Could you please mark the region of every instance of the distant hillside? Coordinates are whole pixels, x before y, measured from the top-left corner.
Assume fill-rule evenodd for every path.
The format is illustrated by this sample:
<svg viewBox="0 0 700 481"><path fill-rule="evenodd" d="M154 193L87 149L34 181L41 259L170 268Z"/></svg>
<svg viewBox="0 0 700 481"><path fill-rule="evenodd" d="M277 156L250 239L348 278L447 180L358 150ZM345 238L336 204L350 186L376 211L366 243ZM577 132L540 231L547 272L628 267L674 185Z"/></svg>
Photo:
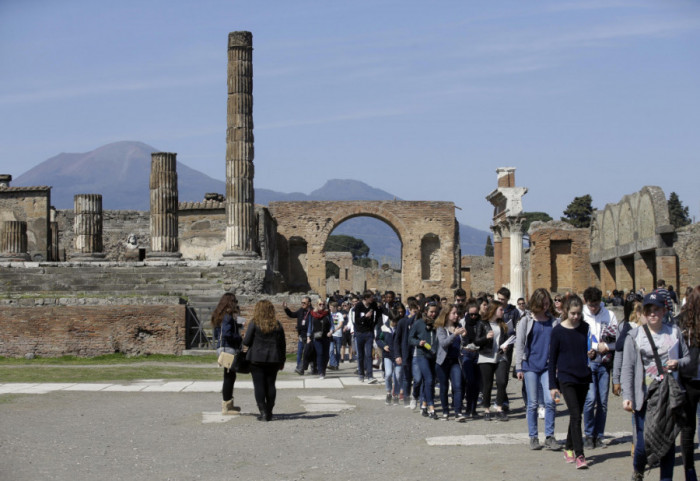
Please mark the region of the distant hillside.
<svg viewBox="0 0 700 481"><path fill-rule="evenodd" d="M73 195L80 193L101 193L103 197L103 208L107 210L149 210L149 184L151 153L160 150L141 142L123 141L105 145L87 153L62 153L45 161L14 179L12 186L52 185L52 204L59 209L73 209ZM346 179L331 179L318 189L308 193L283 193L261 188L255 188L255 203L265 205L273 201L344 200L390 200L398 198L392 194L359 181ZM378 260L398 264L400 256L400 241L392 229L386 224L373 218L359 217L344 222L333 232L362 238L370 248L370 255ZM210 177L178 161L178 185L180 201L201 201L207 192L225 193L225 182ZM482 255L488 233L465 225L460 224L460 246L464 255Z"/></svg>

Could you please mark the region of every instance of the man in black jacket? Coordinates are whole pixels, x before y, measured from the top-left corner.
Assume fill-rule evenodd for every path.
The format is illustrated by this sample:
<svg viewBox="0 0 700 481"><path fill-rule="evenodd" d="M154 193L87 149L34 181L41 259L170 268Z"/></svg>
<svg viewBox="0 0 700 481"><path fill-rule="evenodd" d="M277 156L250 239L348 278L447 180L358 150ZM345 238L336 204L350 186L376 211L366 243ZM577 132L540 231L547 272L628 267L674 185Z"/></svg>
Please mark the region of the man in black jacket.
<svg viewBox="0 0 700 481"><path fill-rule="evenodd" d="M374 339L374 334L376 326L381 319L381 310L375 301L371 292L365 292L361 301L354 307L354 314L355 332L357 343L358 369L358 375L361 382L367 381L372 384L379 382L373 376L372 356Z"/></svg>
<svg viewBox="0 0 700 481"><path fill-rule="evenodd" d="M295 371L298 375L303 375L302 364L302 359L309 319L312 308L311 303L311 299L307 296L302 298L300 310L293 312L289 309L286 301L282 304L286 314L290 318L296 318L297 320L296 330L298 335L297 356L297 363Z"/></svg>

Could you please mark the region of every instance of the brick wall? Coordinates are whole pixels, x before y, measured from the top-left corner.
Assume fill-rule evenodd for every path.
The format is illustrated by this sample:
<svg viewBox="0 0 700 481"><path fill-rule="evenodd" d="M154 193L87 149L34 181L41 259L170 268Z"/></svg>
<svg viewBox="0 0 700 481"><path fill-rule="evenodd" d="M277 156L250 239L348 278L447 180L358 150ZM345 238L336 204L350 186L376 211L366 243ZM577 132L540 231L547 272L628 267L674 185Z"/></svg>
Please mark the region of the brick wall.
<svg viewBox="0 0 700 481"><path fill-rule="evenodd" d="M119 352L131 355L156 354L180 354L185 348L185 305L120 305L116 306L60 306L38 307L3 307L0 311L0 356L20 357L30 353L41 357L55 357L64 355L95 356Z"/></svg>
<svg viewBox="0 0 700 481"><path fill-rule="evenodd" d="M674 248L678 257L679 285L674 287L682 298L687 287L700 284L700 223L696 223L685 227L681 228L676 231L677 238L674 244Z"/></svg>

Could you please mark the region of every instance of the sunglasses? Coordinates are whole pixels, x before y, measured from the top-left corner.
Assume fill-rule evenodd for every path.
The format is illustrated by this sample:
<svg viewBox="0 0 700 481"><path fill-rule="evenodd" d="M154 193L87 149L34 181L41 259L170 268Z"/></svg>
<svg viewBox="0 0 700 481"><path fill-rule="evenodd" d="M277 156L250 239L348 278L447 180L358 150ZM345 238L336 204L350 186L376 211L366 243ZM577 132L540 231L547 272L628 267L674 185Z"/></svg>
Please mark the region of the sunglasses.
<svg viewBox="0 0 700 481"><path fill-rule="evenodd" d="M477 317L480 315L477 313L471 313L467 315L469 315L469 317Z"/></svg>
<svg viewBox="0 0 700 481"><path fill-rule="evenodd" d="M562 302L562 299L558 298L555 298L554 301L557 302Z"/></svg>

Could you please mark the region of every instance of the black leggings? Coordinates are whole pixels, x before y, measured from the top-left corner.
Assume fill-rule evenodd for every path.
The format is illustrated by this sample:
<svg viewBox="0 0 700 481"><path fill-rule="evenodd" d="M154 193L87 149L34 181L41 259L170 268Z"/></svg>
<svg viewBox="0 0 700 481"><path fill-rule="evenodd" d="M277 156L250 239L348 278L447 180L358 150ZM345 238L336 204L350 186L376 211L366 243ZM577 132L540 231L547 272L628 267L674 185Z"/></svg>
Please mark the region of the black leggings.
<svg viewBox="0 0 700 481"><path fill-rule="evenodd" d="M275 404L276 396L276 389L275 385L279 364L269 364L251 364L251 372L254 388L254 394L257 405L271 412Z"/></svg>
<svg viewBox="0 0 700 481"><path fill-rule="evenodd" d="M694 380L683 383L686 390L686 400L684 407L686 414L686 425L682 426L681 433L681 451L685 470L694 468L694 456L695 444L694 440L696 429L696 413L698 401L700 401L700 381Z"/></svg>
<svg viewBox="0 0 700 481"><path fill-rule="evenodd" d="M236 371L233 369L228 369L224 368L222 393L223 397L223 401L228 401L233 398L233 394L234 384L236 380Z"/></svg>
<svg viewBox="0 0 700 481"><path fill-rule="evenodd" d="M506 400L506 389L508 373L508 362L503 361L494 363L483 363L479 364L482 380L483 405L486 410L490 409L491 401L491 392L495 375L497 390L496 401L496 405L501 407Z"/></svg>
<svg viewBox="0 0 700 481"><path fill-rule="evenodd" d="M581 424L583 407L589 387L589 383L563 383L560 390L563 396L569 412L569 423L565 448L567 450L574 450L576 457L584 454L583 449Z"/></svg>

